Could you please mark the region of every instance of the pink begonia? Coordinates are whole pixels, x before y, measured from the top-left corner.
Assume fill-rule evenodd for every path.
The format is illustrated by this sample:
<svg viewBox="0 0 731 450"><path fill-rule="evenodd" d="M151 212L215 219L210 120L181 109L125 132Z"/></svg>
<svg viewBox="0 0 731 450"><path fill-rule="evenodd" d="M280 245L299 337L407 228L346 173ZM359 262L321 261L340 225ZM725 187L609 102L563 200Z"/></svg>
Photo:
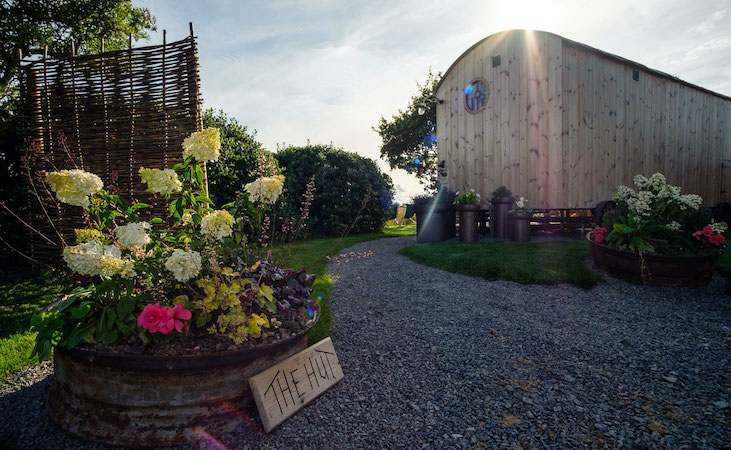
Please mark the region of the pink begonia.
<svg viewBox="0 0 731 450"><path fill-rule="evenodd" d="M186 332L189 328L187 321L193 316L190 311L183 309L182 304L178 303L174 308L161 307L159 303L147 305L138 318L137 322L139 326L144 328L152 333L159 332L163 334L169 334L174 329L181 333L185 326Z"/></svg>

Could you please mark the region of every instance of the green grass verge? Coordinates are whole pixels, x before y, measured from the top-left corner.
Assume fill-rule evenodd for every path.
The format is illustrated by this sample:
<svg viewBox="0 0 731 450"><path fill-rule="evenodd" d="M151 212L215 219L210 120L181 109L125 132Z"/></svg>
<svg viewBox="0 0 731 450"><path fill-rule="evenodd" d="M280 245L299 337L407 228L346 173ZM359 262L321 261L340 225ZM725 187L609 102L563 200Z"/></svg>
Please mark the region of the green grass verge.
<svg viewBox="0 0 731 450"><path fill-rule="evenodd" d="M331 290L334 281L327 272L327 256L335 256L343 249L364 242L377 239L391 237L412 236L416 234L415 225L400 227L386 227L382 232L353 235L342 238L317 238L289 245L275 252L275 256L283 262L286 267L296 270L304 268L309 272L317 275L313 288L313 296L322 296L321 307L321 316L315 327L310 331L309 338L310 345L330 336L333 323L333 315L331 303Z"/></svg>
<svg viewBox="0 0 731 450"><path fill-rule="evenodd" d="M29 331L31 318L44 307L58 299L71 289L71 284L66 277L46 272L39 272L27 274L12 274L0 278L0 384L4 383L11 374L36 363L38 359L30 357L34 344L35 334Z"/></svg>
<svg viewBox="0 0 731 450"><path fill-rule="evenodd" d="M588 268L585 261L589 254L589 244L583 240L571 241L531 242L520 243L500 241L464 244L456 243L444 243L409 246L398 251L417 263L448 271L492 280L501 279L527 284L551 284L568 283L587 289L593 287L600 281L601 277Z"/></svg>

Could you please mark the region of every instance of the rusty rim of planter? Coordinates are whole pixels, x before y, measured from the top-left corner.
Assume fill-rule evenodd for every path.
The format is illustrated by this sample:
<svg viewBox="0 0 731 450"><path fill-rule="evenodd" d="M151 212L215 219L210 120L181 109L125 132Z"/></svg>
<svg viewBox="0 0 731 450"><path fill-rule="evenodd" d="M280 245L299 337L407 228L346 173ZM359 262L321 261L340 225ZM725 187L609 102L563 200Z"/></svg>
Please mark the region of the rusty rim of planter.
<svg viewBox="0 0 731 450"><path fill-rule="evenodd" d="M675 256L665 255L658 255L653 253L643 254L642 257L649 260L656 261L671 262L681 260L689 262L698 262L713 258L718 257L725 251L720 249L712 254L704 255L679 255ZM597 242L590 239L591 232L586 233L586 238L590 243L590 244L610 253L640 260L640 255L637 253L626 251Z"/></svg>
<svg viewBox="0 0 731 450"><path fill-rule="evenodd" d="M208 369L212 367L231 365L253 360L276 348L281 347L305 336L315 325L321 316L321 310L318 304L314 320L302 331L285 339L281 339L277 341L248 348L226 351L188 355L171 355L167 356L155 355L141 355L100 351L92 348L77 348L70 349L54 348L54 352L62 353L74 359L108 367L128 369L138 369L148 371L173 371L183 369Z"/></svg>

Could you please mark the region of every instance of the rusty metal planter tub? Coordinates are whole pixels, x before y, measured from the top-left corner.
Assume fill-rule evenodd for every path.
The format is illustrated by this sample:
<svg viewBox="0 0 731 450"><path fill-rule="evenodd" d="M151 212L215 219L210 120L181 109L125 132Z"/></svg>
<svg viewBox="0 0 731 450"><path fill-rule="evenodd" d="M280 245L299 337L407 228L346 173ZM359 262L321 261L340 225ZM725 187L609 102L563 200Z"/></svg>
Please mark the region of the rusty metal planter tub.
<svg viewBox="0 0 731 450"><path fill-rule="evenodd" d="M248 380L252 376L306 348L309 329L315 324L316 320L302 333L283 340L254 348L190 356L164 356L117 354L78 348L70 350L56 349L54 353L55 380L50 389L47 405L51 418L62 428L82 438L116 446L140 447L169 446L194 441L209 434L215 437L233 430L242 423L257 427L251 415L253 402Z"/></svg>
<svg viewBox="0 0 731 450"><path fill-rule="evenodd" d="M591 240L588 233L587 238L591 245L590 255L593 266L601 272L630 283L639 285L694 288L706 286L712 278L718 264L720 253L700 256L673 256L643 255L645 269L642 268L642 260L638 254L623 251Z"/></svg>

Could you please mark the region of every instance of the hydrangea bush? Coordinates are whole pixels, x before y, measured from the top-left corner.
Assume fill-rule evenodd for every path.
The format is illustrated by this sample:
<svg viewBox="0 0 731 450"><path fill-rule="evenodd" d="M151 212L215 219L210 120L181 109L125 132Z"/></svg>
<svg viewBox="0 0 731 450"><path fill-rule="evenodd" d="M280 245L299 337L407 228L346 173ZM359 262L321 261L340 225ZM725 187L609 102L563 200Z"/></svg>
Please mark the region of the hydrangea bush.
<svg viewBox="0 0 731 450"><path fill-rule="evenodd" d="M207 342L206 348L215 350L258 340L282 338L302 330L315 319L317 303L309 296L315 276L278 268L261 255L271 241L269 211L282 193L284 175L260 173L259 179L246 185L238 200L217 210L205 192L202 162L215 162L219 157L220 137L217 129L211 128L190 135L182 144L184 161L172 168L160 169L140 168L139 174L148 191L164 197L169 206L169 219L141 220L139 213L150 205L125 199L105 191L101 178L80 169L54 171L44 177L58 201L83 208L89 228L75 230L76 244L63 248L63 259L70 270L87 278L83 284L33 321L33 329L38 332L34 353L45 359L55 345L73 349L77 344L141 346L154 353L154 344L190 338Z"/></svg>
<svg viewBox="0 0 731 450"><path fill-rule="evenodd" d="M659 172L648 178L642 175L635 175L634 180L635 189L622 185L618 186L613 198L617 205L616 209L606 214L602 224L593 230L590 234L592 240L609 246L642 254L651 253L662 255L695 255L710 254L725 250L724 237L722 233L726 231L727 226L724 222L713 223L709 212L700 208L702 201L700 196L693 194L681 194L681 187L667 184L665 176Z"/></svg>

